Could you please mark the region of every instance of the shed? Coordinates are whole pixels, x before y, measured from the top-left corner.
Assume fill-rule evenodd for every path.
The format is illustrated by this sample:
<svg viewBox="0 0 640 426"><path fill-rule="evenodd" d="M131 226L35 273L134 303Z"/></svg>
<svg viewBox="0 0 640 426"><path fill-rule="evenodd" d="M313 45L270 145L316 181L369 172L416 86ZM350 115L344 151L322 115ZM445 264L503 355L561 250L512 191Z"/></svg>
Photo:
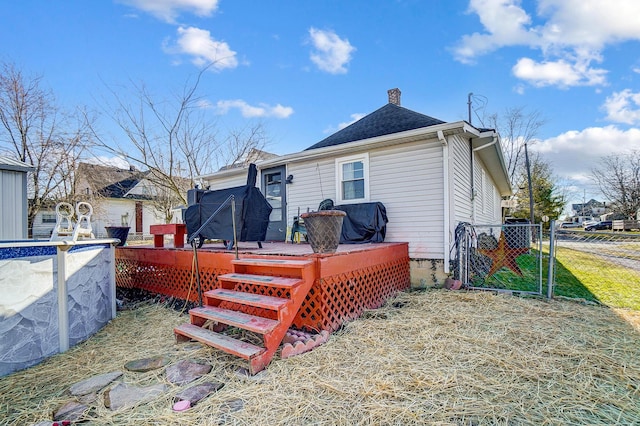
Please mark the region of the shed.
<svg viewBox="0 0 640 426"><path fill-rule="evenodd" d="M34 170L34 167L23 162L6 157L0 155L0 199L2 202L0 205L0 240L13 240L26 239L28 235L27 219L28 205L27 182L27 173Z"/></svg>

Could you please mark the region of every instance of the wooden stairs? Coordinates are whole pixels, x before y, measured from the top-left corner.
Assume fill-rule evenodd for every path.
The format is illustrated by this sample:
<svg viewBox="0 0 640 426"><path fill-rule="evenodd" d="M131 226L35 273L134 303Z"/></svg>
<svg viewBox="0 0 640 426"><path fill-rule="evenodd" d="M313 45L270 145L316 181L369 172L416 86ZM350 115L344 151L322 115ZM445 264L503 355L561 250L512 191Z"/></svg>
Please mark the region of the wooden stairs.
<svg viewBox="0 0 640 426"><path fill-rule="evenodd" d="M217 277L220 287L204 293L203 306L189 310L190 322L176 327L174 331L178 342L195 340L249 361L249 372L253 375L264 369L270 362L279 347L315 280L315 264L313 260L289 260L283 259L247 258L232 261L234 272ZM251 342L242 337L243 333L246 337L254 337ZM260 339L261 345L255 344Z"/></svg>

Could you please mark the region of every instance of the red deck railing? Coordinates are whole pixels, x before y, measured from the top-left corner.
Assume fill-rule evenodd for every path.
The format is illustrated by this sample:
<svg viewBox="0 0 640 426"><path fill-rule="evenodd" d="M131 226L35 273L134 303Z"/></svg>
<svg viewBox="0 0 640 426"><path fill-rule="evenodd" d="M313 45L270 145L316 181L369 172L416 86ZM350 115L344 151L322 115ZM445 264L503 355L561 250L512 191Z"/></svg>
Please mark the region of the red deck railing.
<svg viewBox="0 0 640 426"><path fill-rule="evenodd" d="M360 316L364 310L377 308L383 305L387 299L399 291L406 289L410 286L408 243L375 244L369 248L328 255L289 256L285 253L264 255L243 253L239 257L285 257L289 259L303 259L314 258L317 263L315 281L293 323L298 329L334 331L344 323ZM195 302L199 299L194 271L193 252L188 250L153 248L123 247L116 250L116 286L127 288L139 288L152 292ZM202 292L218 288L218 276L232 271L231 263L234 258L233 253L202 250L197 252ZM266 287L245 285L240 291L263 293Z"/></svg>

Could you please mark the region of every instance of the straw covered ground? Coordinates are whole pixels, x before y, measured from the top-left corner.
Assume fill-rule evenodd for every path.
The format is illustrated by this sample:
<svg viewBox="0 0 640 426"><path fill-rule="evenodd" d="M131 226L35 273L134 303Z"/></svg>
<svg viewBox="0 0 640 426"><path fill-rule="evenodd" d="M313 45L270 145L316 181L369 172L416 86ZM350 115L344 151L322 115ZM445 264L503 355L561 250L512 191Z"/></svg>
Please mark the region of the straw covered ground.
<svg viewBox="0 0 640 426"><path fill-rule="evenodd" d="M250 379L234 373L244 364L229 356L192 343L176 345L171 328L188 318L160 304L147 304L119 314L117 319L84 343L33 368L0 379L0 424L30 425L51 418L52 412L70 400L69 386L91 376L116 370L126 371L121 380L132 385L168 384L168 393L148 403L113 413L102 405L102 393L86 414L90 425L390 425L430 424L441 425L554 425L559 424L620 425L640 424L640 312L616 310L564 300L549 301L482 292L450 292L442 289L400 294L381 309L371 311L332 335L327 343L308 353L283 360L277 358L262 374ZM172 412L175 393L182 389L165 381L163 369L139 374L123 370L124 362L165 353L174 361L189 359L212 364L212 372L197 381L220 381L226 385L186 412Z"/></svg>

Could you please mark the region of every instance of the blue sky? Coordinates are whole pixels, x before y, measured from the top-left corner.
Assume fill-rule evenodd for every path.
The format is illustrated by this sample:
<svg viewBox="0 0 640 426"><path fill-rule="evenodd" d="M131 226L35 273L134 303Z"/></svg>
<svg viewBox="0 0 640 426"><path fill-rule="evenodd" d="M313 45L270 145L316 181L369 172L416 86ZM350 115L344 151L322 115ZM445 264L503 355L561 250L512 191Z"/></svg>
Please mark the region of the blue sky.
<svg viewBox="0 0 640 426"><path fill-rule="evenodd" d="M341 1L154 0L50 1L25 0L4 2L0 18L1 60L13 62L29 74L39 74L61 103L70 108L82 105L96 109L110 87L116 89L132 81L145 83L157 96L169 96L197 73L201 64L216 61L216 65L204 77L200 89L212 118L222 130L260 121L265 125L272 143L266 149L281 155L302 150L363 115L386 104L388 88L401 88L403 106L448 122L467 118L467 96L472 91L477 114L503 112L508 106L539 110L547 121L538 134L539 140L532 147L552 162L556 174L572 185L577 195L598 196L589 173L600 157L640 148L640 0L462 0L432 1L419 0Z"/></svg>

